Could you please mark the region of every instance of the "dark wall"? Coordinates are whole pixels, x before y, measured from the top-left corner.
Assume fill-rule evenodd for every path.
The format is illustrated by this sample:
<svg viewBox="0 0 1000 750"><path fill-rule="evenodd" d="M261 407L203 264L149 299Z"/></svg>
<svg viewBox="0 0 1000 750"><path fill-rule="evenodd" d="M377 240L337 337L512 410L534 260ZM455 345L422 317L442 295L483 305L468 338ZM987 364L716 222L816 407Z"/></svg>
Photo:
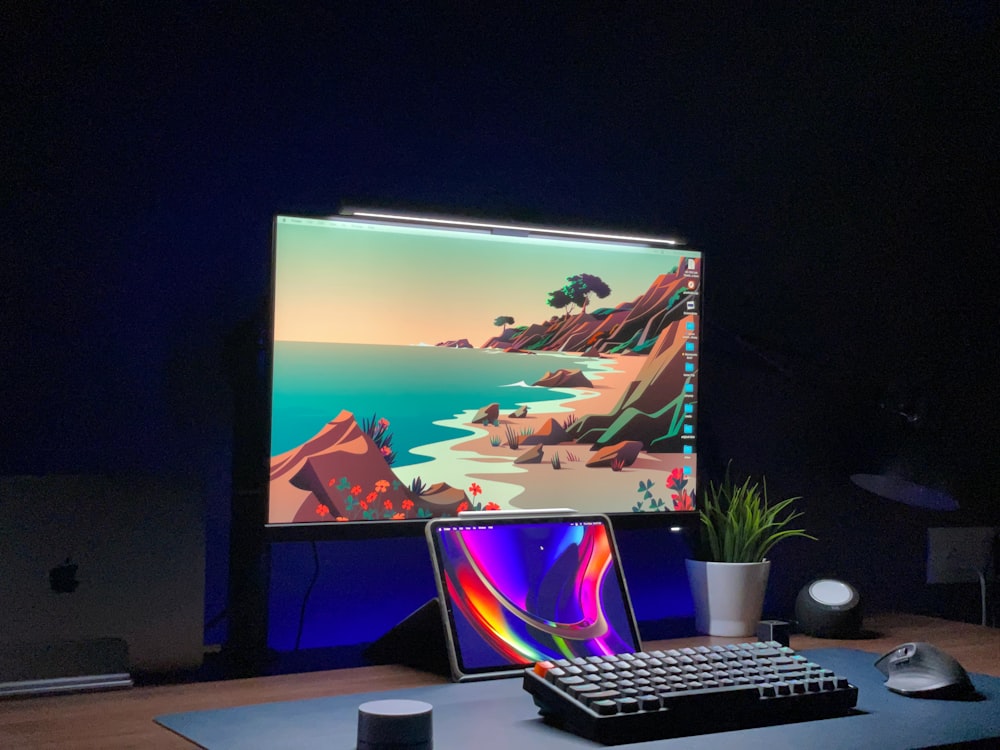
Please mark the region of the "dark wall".
<svg viewBox="0 0 1000 750"><path fill-rule="evenodd" d="M681 233L708 256L701 449L715 474L731 459L739 470L767 474L778 493L806 495L810 523L822 530L822 542L792 548L785 590L822 567L865 581L875 601L899 604L879 561L887 527L905 536L900 575L919 588L911 563L929 518L859 492L845 477L904 458L934 480L945 480L971 519L997 521L997 270L997 61L995 4L971 3L847 14L824 6L716 17L648 6L618 13L555 4L525 12L506 7L341 10L310 2L264 10L16 4L5 12L4 182L3 429L0 433L0 470L10 473L140 470L197 475L206 486L210 616L225 610L234 462L242 467L247 432L238 397L259 374L252 333L268 288L270 219L275 212L330 213L343 203L393 206L541 222Z"/></svg>

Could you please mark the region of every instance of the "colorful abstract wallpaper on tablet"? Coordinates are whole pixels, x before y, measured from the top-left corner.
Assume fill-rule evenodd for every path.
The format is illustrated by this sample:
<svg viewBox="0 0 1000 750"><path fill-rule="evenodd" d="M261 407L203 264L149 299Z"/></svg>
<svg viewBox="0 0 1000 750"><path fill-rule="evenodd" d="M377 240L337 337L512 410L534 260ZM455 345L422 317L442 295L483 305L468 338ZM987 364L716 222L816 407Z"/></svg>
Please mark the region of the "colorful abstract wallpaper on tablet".
<svg viewBox="0 0 1000 750"><path fill-rule="evenodd" d="M454 515L464 509L534 509L553 506L605 513L694 510L697 398L702 258L696 251L603 241L498 234L331 219L278 217L275 222L273 359L269 524L331 523L411 520Z"/></svg>
<svg viewBox="0 0 1000 750"><path fill-rule="evenodd" d="M434 530L440 536L441 568L451 606L454 629L466 670L497 666L499 656L504 663L529 663L546 658L630 652L638 650L613 561L607 528L600 523L556 524L499 524L486 528L443 527Z"/></svg>

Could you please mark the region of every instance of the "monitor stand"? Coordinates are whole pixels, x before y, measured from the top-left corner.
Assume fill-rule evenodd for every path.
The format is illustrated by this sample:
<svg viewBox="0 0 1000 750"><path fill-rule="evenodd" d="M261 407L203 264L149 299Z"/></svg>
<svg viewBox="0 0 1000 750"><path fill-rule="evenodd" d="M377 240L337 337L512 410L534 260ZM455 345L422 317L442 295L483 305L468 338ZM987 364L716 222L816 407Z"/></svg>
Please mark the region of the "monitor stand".
<svg viewBox="0 0 1000 750"><path fill-rule="evenodd" d="M436 674L450 676L450 670L438 598L433 598L416 610L374 642L364 651L364 655L372 664L400 664Z"/></svg>
<svg viewBox="0 0 1000 750"><path fill-rule="evenodd" d="M123 639L110 637L76 641L15 644L5 643L0 652L0 698L19 696L30 696L115 689L132 687L127 644Z"/></svg>

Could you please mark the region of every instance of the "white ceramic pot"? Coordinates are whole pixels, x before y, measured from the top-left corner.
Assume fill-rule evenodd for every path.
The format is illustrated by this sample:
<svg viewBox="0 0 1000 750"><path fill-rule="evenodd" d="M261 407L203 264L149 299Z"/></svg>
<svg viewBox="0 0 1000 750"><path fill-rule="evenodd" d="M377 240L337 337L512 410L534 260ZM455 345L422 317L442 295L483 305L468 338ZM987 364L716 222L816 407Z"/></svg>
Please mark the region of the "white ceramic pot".
<svg viewBox="0 0 1000 750"><path fill-rule="evenodd" d="M741 637L755 635L757 625L761 617L771 561L752 563L724 563L689 560L686 563L695 609L696 628L698 632L716 636Z"/></svg>

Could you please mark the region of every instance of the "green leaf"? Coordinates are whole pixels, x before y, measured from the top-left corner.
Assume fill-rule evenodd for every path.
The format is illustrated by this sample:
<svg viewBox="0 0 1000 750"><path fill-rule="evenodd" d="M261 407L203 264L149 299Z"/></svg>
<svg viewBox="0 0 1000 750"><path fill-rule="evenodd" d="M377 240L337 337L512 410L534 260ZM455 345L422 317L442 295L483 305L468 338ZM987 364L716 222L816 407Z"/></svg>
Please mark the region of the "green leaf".
<svg viewBox="0 0 1000 750"><path fill-rule="evenodd" d="M815 538L799 528L789 528L789 524L803 515L792 507L797 498L788 498L772 504L768 501L766 479L757 484L749 476L740 484L733 483L728 466L725 476L719 484L710 483L702 495L699 512L701 524L701 549L698 553L702 558L722 562L757 562L763 560L776 543L794 537Z"/></svg>

